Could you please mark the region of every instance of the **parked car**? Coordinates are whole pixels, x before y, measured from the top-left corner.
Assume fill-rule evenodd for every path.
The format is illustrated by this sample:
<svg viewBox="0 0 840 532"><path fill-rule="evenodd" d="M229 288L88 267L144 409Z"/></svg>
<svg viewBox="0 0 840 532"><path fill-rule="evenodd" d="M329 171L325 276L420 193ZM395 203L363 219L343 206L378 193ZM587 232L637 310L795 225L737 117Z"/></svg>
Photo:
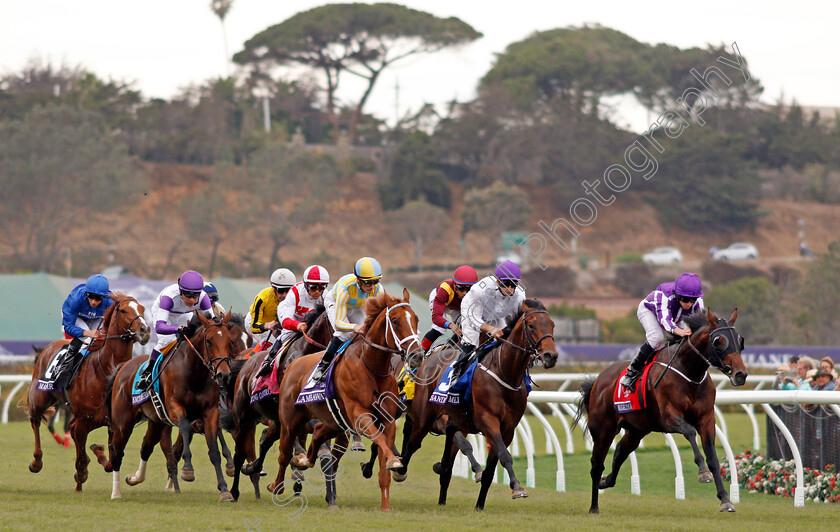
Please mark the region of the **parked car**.
<svg viewBox="0 0 840 532"><path fill-rule="evenodd" d="M714 253L712 258L715 260L741 260L757 258L759 255L757 248L751 243L746 243L740 242L730 244L729 246Z"/></svg>
<svg viewBox="0 0 840 532"><path fill-rule="evenodd" d="M679 249L672 247L659 247L661 248L656 248L652 251L643 255L643 262L651 264L672 264L682 262L683 258L682 254Z"/></svg>

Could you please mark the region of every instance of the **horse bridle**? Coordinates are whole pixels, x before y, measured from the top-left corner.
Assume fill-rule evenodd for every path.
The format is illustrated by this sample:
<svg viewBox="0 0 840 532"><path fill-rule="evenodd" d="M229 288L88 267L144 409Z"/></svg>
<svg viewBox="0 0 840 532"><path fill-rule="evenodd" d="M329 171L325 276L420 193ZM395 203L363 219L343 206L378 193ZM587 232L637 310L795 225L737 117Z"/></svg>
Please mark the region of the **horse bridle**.
<svg viewBox="0 0 840 532"><path fill-rule="evenodd" d="M137 338L137 334L131 330L133 323L138 319L144 317L138 313L128 324L127 326L123 324L118 315L116 317L118 325L119 325L125 329L123 333L115 336L103 336L103 340L113 339L117 338L126 341ZM139 303L134 297L128 297L119 302L114 310L115 315L118 311L121 304L127 301L133 301Z"/></svg>
<svg viewBox="0 0 840 532"><path fill-rule="evenodd" d="M685 337L688 344L694 352L703 358L707 364L720 370L723 374L728 376L732 374L732 366L724 364L723 359L726 354L725 351L730 345L734 346L735 352L737 355L744 349L744 338L737 333L736 329L723 318L717 320L723 324L709 332L707 352L704 356L691 341L690 336ZM724 340L722 347L718 348L716 344L719 338Z"/></svg>
<svg viewBox="0 0 840 532"><path fill-rule="evenodd" d="M390 316L390 312L395 309L400 307L407 306L410 308L410 304L406 302L402 302L386 308L385 315L386 328L385 335L387 340L389 330L398 349L393 349L386 346L383 346L369 340L364 335L356 334L368 345L377 349L393 354L399 354L404 359L407 352L403 345L406 341L412 341L420 347L420 340L416 332L401 339L400 339L391 323ZM377 377L382 378L389 376L391 374L381 375L375 373L366 360L364 347L362 353L362 360L368 370Z"/></svg>
<svg viewBox="0 0 840 532"><path fill-rule="evenodd" d="M500 337L498 340L517 349L529 354L528 368L532 365L535 360L538 360L538 346L545 338L553 338L553 332L544 334L538 340L534 341L528 330L526 319L533 314L549 313L545 310L532 310L523 314L520 320L523 324L524 335L528 344L526 348L513 343L506 339ZM510 390L517 391L523 387L524 383L515 388L508 384L501 362L501 350L498 350L497 355L498 362L501 379L496 379L501 384ZM487 368L478 363L478 366L484 368L489 374L495 378L495 375Z"/></svg>

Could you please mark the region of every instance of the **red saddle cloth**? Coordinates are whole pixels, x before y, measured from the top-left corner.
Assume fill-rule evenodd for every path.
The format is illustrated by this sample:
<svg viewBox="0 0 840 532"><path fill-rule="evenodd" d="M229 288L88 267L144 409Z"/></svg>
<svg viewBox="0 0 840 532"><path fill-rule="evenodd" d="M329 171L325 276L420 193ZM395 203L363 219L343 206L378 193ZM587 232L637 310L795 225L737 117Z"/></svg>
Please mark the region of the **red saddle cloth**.
<svg viewBox="0 0 840 532"><path fill-rule="evenodd" d="M627 392L625 387L621 386L620 381L628 370L626 369L620 374L615 386L614 393L614 405L617 412L621 414L643 409L646 404L645 392L648 375L651 368L658 355L658 351L656 356L654 356L652 361L647 364L644 368L641 377L636 381L636 392Z"/></svg>

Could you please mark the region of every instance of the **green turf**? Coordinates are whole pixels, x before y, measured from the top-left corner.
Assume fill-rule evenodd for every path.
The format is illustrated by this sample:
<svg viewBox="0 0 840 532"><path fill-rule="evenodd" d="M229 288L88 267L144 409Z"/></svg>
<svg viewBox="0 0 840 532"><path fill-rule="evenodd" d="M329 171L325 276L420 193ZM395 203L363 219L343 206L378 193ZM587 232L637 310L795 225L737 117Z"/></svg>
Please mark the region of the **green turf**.
<svg viewBox="0 0 840 532"><path fill-rule="evenodd" d="M335 527L346 529L480 529L489 528L676 530L724 528L728 530L771 530L783 525L785 530L837 529L838 506L806 502L805 508L794 508L792 500L742 491L736 514L719 514L713 486L696 483L696 469L686 444L680 437L687 500L674 499L674 464L661 436L651 436L637 453L641 478L642 496L629 494L629 464L622 470L617 487L601 494L601 516L589 516L589 454L584 451L580 430L575 431L576 454L564 455L567 492L554 491L556 457L544 455L543 431L532 417L536 452L537 488L528 488L530 498L513 501L508 486L492 485L484 513L473 512L478 490L476 483L455 477L450 485L448 506L438 507L438 478L431 470L431 464L439 458L443 439L430 437L414 460L406 483L392 483L390 514L380 513L377 479L364 480L359 473L358 459L345 458L338 482L340 511L328 511L321 495L309 494L303 513L293 521L286 517L305 503L300 500L283 508L274 504L264 487L276 472L276 451L272 451L265 468L270 476L262 480L263 499L257 501L247 479L237 504L220 504L203 437L194 441L194 461L197 479L194 483L181 482L182 494L164 493L165 467L159 449L151 458L146 483L132 488L123 483L123 500L110 501L111 478L93 461L84 494L73 494L73 451L57 446L42 427L45 445L44 468L38 475L28 472L32 449L32 435L28 423L16 422L0 426L0 500L4 503L0 518L1 530L104 530L181 529L248 530L247 521L264 531L291 527L319 530ZM752 432L744 414L727 414L730 438L735 453L751 447ZM122 476L137 469L141 425L130 443ZM526 465L524 455L515 460L515 470L524 485ZM104 429L95 431L89 441L103 443L106 437Z"/></svg>

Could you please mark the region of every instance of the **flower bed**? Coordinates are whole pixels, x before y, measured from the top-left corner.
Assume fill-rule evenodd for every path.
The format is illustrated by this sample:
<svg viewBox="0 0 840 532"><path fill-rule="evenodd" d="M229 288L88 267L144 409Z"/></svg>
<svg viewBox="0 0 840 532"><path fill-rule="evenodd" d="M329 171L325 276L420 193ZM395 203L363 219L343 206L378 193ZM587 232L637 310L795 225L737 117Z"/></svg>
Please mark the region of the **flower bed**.
<svg viewBox="0 0 840 532"><path fill-rule="evenodd" d="M754 492L773 494L785 497L793 497L796 484L796 478L794 460L768 460L762 453L754 454L747 450L743 453L735 456L738 475L739 487ZM828 465L824 471L808 468L804 468L803 472L804 490L804 498L816 502L840 502L840 474L835 466ZM721 471L725 480L730 480L730 470L728 461L724 459L721 466Z"/></svg>

